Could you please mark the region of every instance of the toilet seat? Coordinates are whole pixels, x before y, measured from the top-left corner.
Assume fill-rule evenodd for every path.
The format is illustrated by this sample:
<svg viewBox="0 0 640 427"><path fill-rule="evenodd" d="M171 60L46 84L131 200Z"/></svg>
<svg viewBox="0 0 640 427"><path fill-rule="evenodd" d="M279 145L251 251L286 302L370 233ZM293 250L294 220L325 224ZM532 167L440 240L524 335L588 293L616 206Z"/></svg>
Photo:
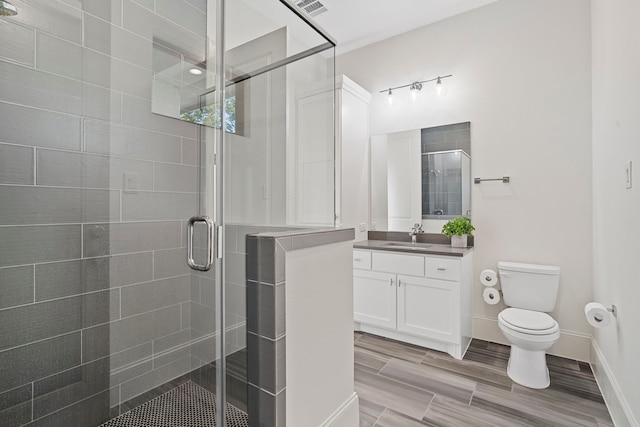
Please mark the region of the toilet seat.
<svg viewBox="0 0 640 427"><path fill-rule="evenodd" d="M514 308L507 308L499 313L498 318L500 323L511 330L530 335L550 335L559 331L559 325L552 317L545 313L529 310Z"/></svg>

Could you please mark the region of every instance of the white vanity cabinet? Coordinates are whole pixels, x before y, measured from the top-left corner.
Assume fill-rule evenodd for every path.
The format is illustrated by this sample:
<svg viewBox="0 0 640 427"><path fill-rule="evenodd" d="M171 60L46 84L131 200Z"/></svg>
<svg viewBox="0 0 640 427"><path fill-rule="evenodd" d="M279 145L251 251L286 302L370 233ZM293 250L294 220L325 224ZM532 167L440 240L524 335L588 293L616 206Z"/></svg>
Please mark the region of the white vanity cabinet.
<svg viewBox="0 0 640 427"><path fill-rule="evenodd" d="M446 352L458 359L462 358L472 338L471 309L472 253L460 257L454 257L374 250L364 250L354 249L354 317L355 329Z"/></svg>

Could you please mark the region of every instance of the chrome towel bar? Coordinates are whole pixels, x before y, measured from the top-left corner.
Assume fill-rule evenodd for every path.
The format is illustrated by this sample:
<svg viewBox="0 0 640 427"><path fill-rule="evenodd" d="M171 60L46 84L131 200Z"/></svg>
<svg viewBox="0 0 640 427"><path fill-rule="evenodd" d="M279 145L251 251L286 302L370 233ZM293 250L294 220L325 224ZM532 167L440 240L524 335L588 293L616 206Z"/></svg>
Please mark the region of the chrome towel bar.
<svg viewBox="0 0 640 427"><path fill-rule="evenodd" d="M484 181L501 181L504 183L508 183L510 182L510 178L509 176L505 176L501 178L489 179L474 178L474 184L479 184Z"/></svg>

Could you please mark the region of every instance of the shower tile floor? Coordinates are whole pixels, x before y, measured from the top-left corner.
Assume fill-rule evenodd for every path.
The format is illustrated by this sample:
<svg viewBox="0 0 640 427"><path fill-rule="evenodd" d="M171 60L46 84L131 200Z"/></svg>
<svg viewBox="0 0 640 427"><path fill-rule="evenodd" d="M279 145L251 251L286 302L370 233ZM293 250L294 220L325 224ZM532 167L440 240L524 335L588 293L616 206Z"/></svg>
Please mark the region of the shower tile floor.
<svg viewBox="0 0 640 427"><path fill-rule="evenodd" d="M215 395L207 390L190 381L180 385L169 391L101 425L101 427L215 427L216 413L217 409ZM248 427L248 421L247 414L231 405L227 404L226 408L227 416L227 427Z"/></svg>

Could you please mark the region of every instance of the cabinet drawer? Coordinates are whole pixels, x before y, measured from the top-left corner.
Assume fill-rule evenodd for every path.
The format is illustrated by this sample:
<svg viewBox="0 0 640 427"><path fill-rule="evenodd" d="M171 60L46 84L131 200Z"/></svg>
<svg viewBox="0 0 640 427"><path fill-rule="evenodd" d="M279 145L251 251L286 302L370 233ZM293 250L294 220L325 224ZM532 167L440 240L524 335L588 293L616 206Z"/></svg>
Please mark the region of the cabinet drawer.
<svg viewBox="0 0 640 427"><path fill-rule="evenodd" d="M424 276L424 257L420 256L403 254L397 254L373 251L372 256L372 270L419 276Z"/></svg>
<svg viewBox="0 0 640 427"><path fill-rule="evenodd" d="M426 265L425 270L425 276L431 278L453 281L459 281L461 276L460 273L460 260L454 259L435 257L426 257L425 261Z"/></svg>
<svg viewBox="0 0 640 427"><path fill-rule="evenodd" d="M371 252L354 250L353 253L353 266L355 269L370 270L372 265L371 258Z"/></svg>

